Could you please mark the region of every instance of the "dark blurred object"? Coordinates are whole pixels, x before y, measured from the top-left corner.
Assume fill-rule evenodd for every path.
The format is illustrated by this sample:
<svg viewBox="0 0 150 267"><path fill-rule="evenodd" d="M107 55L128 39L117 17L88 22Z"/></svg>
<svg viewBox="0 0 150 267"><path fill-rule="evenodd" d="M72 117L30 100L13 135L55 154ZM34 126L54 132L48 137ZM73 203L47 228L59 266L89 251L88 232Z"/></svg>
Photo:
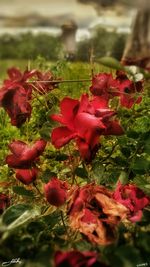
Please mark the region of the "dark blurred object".
<svg viewBox="0 0 150 267"><path fill-rule="evenodd" d="M79 0L77 1L83 4L90 4L97 8L97 12L99 8L107 8L118 5L118 6L122 5L125 6L129 6L136 5L136 0L128 1L130 0Z"/></svg>
<svg viewBox="0 0 150 267"><path fill-rule="evenodd" d="M0 213L1 215L8 206L9 208L10 203L10 199L8 195L1 193L0 194Z"/></svg>
<svg viewBox="0 0 150 267"><path fill-rule="evenodd" d="M66 60L74 61L73 60L75 59L76 49L76 39L75 39L77 28L78 28L75 22L71 20L67 22L61 26L62 32L62 36L61 38L63 43L65 56Z"/></svg>
<svg viewBox="0 0 150 267"><path fill-rule="evenodd" d="M131 35L130 35L126 45L122 59L122 63L125 65L135 65L141 67L150 71L150 5L149 0L143 0L145 1L140 1L138 11L133 25Z"/></svg>

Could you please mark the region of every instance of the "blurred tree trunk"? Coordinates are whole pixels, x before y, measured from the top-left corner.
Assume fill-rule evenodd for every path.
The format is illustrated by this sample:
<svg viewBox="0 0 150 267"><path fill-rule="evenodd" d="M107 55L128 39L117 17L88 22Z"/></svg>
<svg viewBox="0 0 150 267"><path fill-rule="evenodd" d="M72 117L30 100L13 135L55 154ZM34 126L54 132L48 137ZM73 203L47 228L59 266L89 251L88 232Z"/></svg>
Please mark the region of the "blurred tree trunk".
<svg viewBox="0 0 150 267"><path fill-rule="evenodd" d="M136 65L143 68L150 70L150 1L148 0L142 0L139 7L134 23L132 29L131 34L128 39L125 48L123 55L122 60L121 60L124 65Z"/></svg>

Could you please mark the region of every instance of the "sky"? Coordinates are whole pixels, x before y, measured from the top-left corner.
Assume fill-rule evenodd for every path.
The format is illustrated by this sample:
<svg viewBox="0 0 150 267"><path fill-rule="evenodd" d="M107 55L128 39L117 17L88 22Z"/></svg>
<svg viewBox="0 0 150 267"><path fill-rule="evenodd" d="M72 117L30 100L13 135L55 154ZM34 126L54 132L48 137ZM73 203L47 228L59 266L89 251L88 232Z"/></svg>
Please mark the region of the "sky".
<svg viewBox="0 0 150 267"><path fill-rule="evenodd" d="M78 21L87 21L87 23L93 21L97 18L97 13L93 6L81 4L79 3L75 0L0 0L0 15L17 16L21 15L25 15L33 13L38 13L44 16L68 15L68 14L72 15L72 17Z"/></svg>
<svg viewBox="0 0 150 267"><path fill-rule="evenodd" d="M89 14L91 18L92 17L96 16L96 12L92 6L80 4L75 0L24 0L0 0L0 13L3 14L9 15L13 15L15 16L20 14L39 13L43 15L47 15L51 16L71 13L76 15L78 17L85 17Z"/></svg>
<svg viewBox="0 0 150 267"><path fill-rule="evenodd" d="M73 19L77 24L79 29L78 31L79 39L86 35L88 38L88 31L82 30L85 29L93 27L98 24L105 25L112 25L119 27L128 31L128 28L130 28L133 15L129 10L128 16L126 13L117 17L115 12L110 10L99 16L93 6L89 5L80 4L75 0L0 0L0 15L7 16L14 16L14 17L32 14L39 14L43 16L51 17L60 16L64 16L64 21L69 19Z"/></svg>

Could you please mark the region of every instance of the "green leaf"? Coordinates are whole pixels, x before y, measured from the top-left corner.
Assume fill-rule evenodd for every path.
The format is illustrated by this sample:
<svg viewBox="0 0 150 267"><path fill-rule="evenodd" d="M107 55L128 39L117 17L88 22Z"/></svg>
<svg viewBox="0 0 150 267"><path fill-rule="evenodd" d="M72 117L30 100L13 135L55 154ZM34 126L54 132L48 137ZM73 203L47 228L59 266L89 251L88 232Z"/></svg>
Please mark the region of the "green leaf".
<svg viewBox="0 0 150 267"><path fill-rule="evenodd" d="M28 224L27 228L28 234L29 232L32 236L35 235L37 236L39 233L45 229L45 223L40 219L42 218L38 219L40 220L32 221Z"/></svg>
<svg viewBox="0 0 150 267"><path fill-rule="evenodd" d="M132 245L125 244L121 244L121 243L116 246L114 244L107 246L103 248L102 249L103 254L105 259L109 266L114 267L135 267L142 262L141 256L140 255L140 251L132 246Z"/></svg>
<svg viewBox="0 0 150 267"><path fill-rule="evenodd" d="M140 157L136 157L132 165L131 164L131 169L132 169L134 173L139 174L143 174L149 171L150 167L150 163L149 159L148 161L146 157L142 156Z"/></svg>
<svg viewBox="0 0 150 267"><path fill-rule="evenodd" d="M14 193L18 194L19 195L30 197L34 197L34 193L30 190L27 190L26 188L19 186L16 186L12 187Z"/></svg>
<svg viewBox="0 0 150 267"><path fill-rule="evenodd" d="M144 147L144 152L147 152L145 153L150 154L150 135L146 140L145 138Z"/></svg>
<svg viewBox="0 0 150 267"><path fill-rule="evenodd" d="M56 173L51 171L52 170L47 169L41 173L40 178L42 181L42 182L47 183L51 180L52 177L56 177L58 175Z"/></svg>
<svg viewBox="0 0 150 267"><path fill-rule="evenodd" d="M121 64L119 61L114 58L110 57L103 57L99 59L98 58L98 62L103 65L107 67L108 67L118 70L124 70L124 66L122 65Z"/></svg>
<svg viewBox="0 0 150 267"><path fill-rule="evenodd" d="M150 235L149 235L150 233L148 232L143 233L145 232L139 232L137 236L137 242L139 247L143 249L145 249L143 250L149 253L150 253L150 244L149 246L150 242Z"/></svg>
<svg viewBox="0 0 150 267"><path fill-rule="evenodd" d="M141 117L136 119L133 125L133 130L137 132L138 133L146 133L150 131L150 123L149 116L143 116Z"/></svg>
<svg viewBox="0 0 150 267"><path fill-rule="evenodd" d="M139 251L135 248L129 245L126 245L118 247L115 253L122 262L123 265L122 266L126 267L130 267L137 266L137 264L141 263L141 258L139 254Z"/></svg>
<svg viewBox="0 0 150 267"><path fill-rule="evenodd" d="M92 248L92 244L88 242L81 238L75 242L74 245L77 250L82 251L90 251Z"/></svg>
<svg viewBox="0 0 150 267"><path fill-rule="evenodd" d="M12 223L13 222L25 212L28 210L31 210L32 209L31 206L30 206L26 204L16 204L18 205L13 205L6 210L3 214L3 218L2 219L4 224L8 225Z"/></svg>
<svg viewBox="0 0 150 267"><path fill-rule="evenodd" d="M123 155L124 156L127 158L130 156L131 152L131 148L128 144L128 146L125 146L120 148Z"/></svg>
<svg viewBox="0 0 150 267"><path fill-rule="evenodd" d="M122 184L126 184L128 181L128 175L125 171L121 171L119 178L119 180Z"/></svg>
<svg viewBox="0 0 150 267"><path fill-rule="evenodd" d="M34 218L40 214L40 209L36 208L32 208L32 207L26 204L18 204L10 207L5 211L2 217L2 221L6 226L7 224L7 230L11 230L20 226L29 221L29 220Z"/></svg>
<svg viewBox="0 0 150 267"><path fill-rule="evenodd" d="M88 174L87 170L83 167L84 168L80 167L77 167L75 170L75 174L80 177L83 178L88 178Z"/></svg>
<svg viewBox="0 0 150 267"><path fill-rule="evenodd" d="M93 164L92 169L94 176L94 177L96 180L99 185L103 179L103 176L105 171L105 167L100 163L98 162L100 161L95 161Z"/></svg>
<svg viewBox="0 0 150 267"><path fill-rule="evenodd" d="M133 181L134 181L135 184L142 190L147 194L150 195L150 184L147 182L149 182L148 179L147 179L144 177L140 175L138 177L136 174L136 176Z"/></svg>
<svg viewBox="0 0 150 267"><path fill-rule="evenodd" d="M126 132L127 136L128 137L133 139L137 139L138 138L140 134L134 130L132 129L130 130L129 130Z"/></svg>
<svg viewBox="0 0 150 267"><path fill-rule="evenodd" d="M62 225L55 228L55 234L59 236L65 234L66 230L64 226Z"/></svg>
<svg viewBox="0 0 150 267"><path fill-rule="evenodd" d="M55 160L58 161L64 161L68 159L68 155L64 153L59 153L61 154L57 154Z"/></svg>
<svg viewBox="0 0 150 267"><path fill-rule="evenodd" d="M123 156L117 156L111 159L118 165L123 166L123 167L127 165L127 162L125 157Z"/></svg>
<svg viewBox="0 0 150 267"><path fill-rule="evenodd" d="M44 123L42 127L39 132L42 138L46 140L46 141L50 141L50 136L53 129L54 128L58 125L57 122L53 121L54 120L49 119L50 121Z"/></svg>
<svg viewBox="0 0 150 267"><path fill-rule="evenodd" d="M60 211L54 211L54 212L48 215L44 216L41 217L44 222L50 227L48 228L53 228L58 222L59 224L60 219L61 219L60 215Z"/></svg>

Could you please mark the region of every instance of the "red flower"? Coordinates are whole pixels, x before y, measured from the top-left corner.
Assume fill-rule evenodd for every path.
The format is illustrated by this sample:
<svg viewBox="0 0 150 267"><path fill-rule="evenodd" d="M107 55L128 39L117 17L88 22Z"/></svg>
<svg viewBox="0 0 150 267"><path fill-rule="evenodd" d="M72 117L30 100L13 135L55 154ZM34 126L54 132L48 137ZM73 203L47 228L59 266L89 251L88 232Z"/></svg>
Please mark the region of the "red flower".
<svg viewBox="0 0 150 267"><path fill-rule="evenodd" d="M1 193L0 194L0 214L2 214L5 209L10 205L10 199L8 195Z"/></svg>
<svg viewBox="0 0 150 267"><path fill-rule="evenodd" d="M136 187L136 185L129 184L127 185L122 185L119 180L117 187L113 195L113 197L116 201L120 203L129 209L130 212L128 217L130 221L135 222L140 221L142 217L142 211L144 208L146 206L150 204L150 198L146 196L142 190Z"/></svg>
<svg viewBox="0 0 150 267"><path fill-rule="evenodd" d="M2 106L6 111L10 117L11 119L11 124L15 126L20 127L26 120L30 118L31 114L31 109L32 111L29 101L31 100L32 92L32 85L28 83L27 82L28 79L34 76L36 72L35 70L31 71L26 71L22 74L19 70L15 68L12 68L8 70L9 79L5 80L3 86L0 91L0 106Z"/></svg>
<svg viewBox="0 0 150 267"><path fill-rule="evenodd" d="M33 168L31 169L17 169L16 172L16 178L23 183L23 184L28 185L31 183L32 183L36 180L38 172L38 169L37 168Z"/></svg>
<svg viewBox="0 0 150 267"><path fill-rule="evenodd" d="M57 251L55 255L55 267L103 267L106 265L100 263L97 258L98 258L97 254L94 252L89 252L91 251L86 252L82 252L74 250L74 251L65 252Z"/></svg>
<svg viewBox="0 0 150 267"><path fill-rule="evenodd" d="M113 130L110 130L111 134L116 134L114 124L110 119L116 113L108 108L105 101L98 97L95 97L92 99L90 101L88 95L82 95L81 99L80 101L72 99L67 97L62 100L60 104L61 114L55 115L57 114L51 116L52 119L59 122L65 126L55 128L52 132L51 139L52 137L52 143L56 148L60 148L69 142L70 140L75 139L81 155L87 162L91 161L95 155L99 147L99 139L100 135L105 134L109 134L109 129L113 127ZM117 129L116 133L119 133L118 127L122 135L123 131L119 124L116 121Z"/></svg>
<svg viewBox="0 0 150 267"><path fill-rule="evenodd" d="M6 158L6 162L9 166L10 167L19 169L23 169L30 168L30 167L44 151L46 145L46 141L45 141L42 139L38 140L30 147L25 143L21 141L14 141L10 144L9 145L10 151L11 149L12 154L7 156Z"/></svg>
<svg viewBox="0 0 150 267"><path fill-rule="evenodd" d="M109 99L117 95L118 95L117 89L118 87L118 81L112 77L112 74L105 73L101 73L96 75L92 78L92 84L90 88L91 93L96 96L100 96L108 100L109 102Z"/></svg>
<svg viewBox="0 0 150 267"><path fill-rule="evenodd" d="M2 89L0 91L0 106L2 106L6 111L10 117L11 119L11 124L15 126L20 127L26 120L30 118L31 114L31 107L29 102L31 99L31 90L27 90L24 88L16 84L8 87L2 87Z"/></svg>
<svg viewBox="0 0 150 267"><path fill-rule="evenodd" d="M18 69L14 67L13 67L9 69L8 68L7 74L8 72L9 79L6 79L4 82L5 85L10 85L16 83L22 85L31 86L27 83L26 83L28 79L33 77L34 76L35 76L37 71L35 70L29 70L31 71L25 70L23 73Z"/></svg>
<svg viewBox="0 0 150 267"><path fill-rule="evenodd" d="M52 178L50 182L47 183L44 187L45 195L47 200L50 204L55 206L58 207L64 204L67 198L67 192L68 186L67 188L67 183L60 180L56 178Z"/></svg>
<svg viewBox="0 0 150 267"><path fill-rule="evenodd" d="M137 93L139 93L143 91L143 80L136 82L134 82L128 79L127 75L122 71L117 71L117 76L116 78L119 82L119 86L118 86L120 93L120 103L123 107L130 108L135 104L139 104L142 100L142 98L141 96L137 96Z"/></svg>
<svg viewBox="0 0 150 267"><path fill-rule="evenodd" d="M90 88L90 90L94 96L95 95L100 96L104 98L107 103L110 101L108 100L114 97L114 96L118 96L120 98L120 102L121 106L123 106L127 108L131 108L135 103L137 104L141 102L142 98L141 96L137 96L137 92L138 93L142 92L143 88L143 80L136 82L130 81L124 71L117 71L116 74L116 79L113 78L111 74L104 73L100 73L100 74L94 76L92 80L92 84Z"/></svg>
<svg viewBox="0 0 150 267"><path fill-rule="evenodd" d="M100 245L106 245L111 243L115 241L116 237L116 227L120 221L126 218L128 209L115 201L112 197L112 193L104 187L93 184L88 184L71 192L70 200L69 205L69 210L68 212L70 220L70 226L74 229L78 230L86 236L91 242L96 243Z"/></svg>

